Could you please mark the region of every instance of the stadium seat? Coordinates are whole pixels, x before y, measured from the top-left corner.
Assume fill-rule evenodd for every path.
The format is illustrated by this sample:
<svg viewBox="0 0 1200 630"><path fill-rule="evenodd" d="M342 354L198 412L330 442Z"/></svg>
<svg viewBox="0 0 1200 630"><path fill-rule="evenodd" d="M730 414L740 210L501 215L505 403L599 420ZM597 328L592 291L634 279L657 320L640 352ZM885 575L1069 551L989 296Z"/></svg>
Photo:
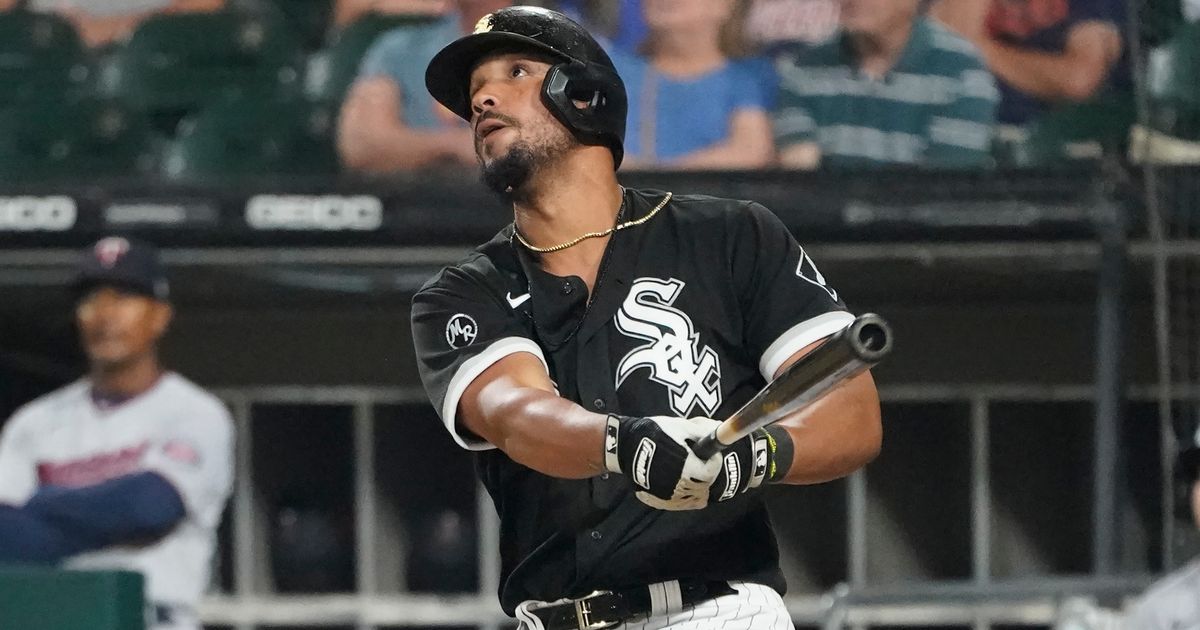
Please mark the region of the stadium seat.
<svg viewBox="0 0 1200 630"><path fill-rule="evenodd" d="M1157 45L1169 39L1184 22L1180 0L1153 0L1155 1L1141 3L1140 12L1138 23L1142 41L1146 45Z"/></svg>
<svg viewBox="0 0 1200 630"><path fill-rule="evenodd" d="M1122 153L1128 140L1129 131L1136 119L1136 103L1131 95L1109 95L1089 102L1062 106L1047 113L1030 126L1027 138L1012 148L1011 166L1050 166L1067 162L1097 160L1104 156Z"/></svg>
<svg viewBox="0 0 1200 630"><path fill-rule="evenodd" d="M273 94L294 91L300 87L299 66L301 57L298 43L284 21L267 14L255 14L228 11L215 13L155 15L141 24L127 43L115 53L104 69L101 83L108 93L122 96L149 113L161 130L171 134L177 121L185 115L224 95L231 93Z"/></svg>
<svg viewBox="0 0 1200 630"><path fill-rule="evenodd" d="M0 85L5 86L0 92L0 103L33 97L40 93L60 93L81 91L87 87L91 70L86 50L73 26L59 16L15 10L0 13Z"/></svg>
<svg viewBox="0 0 1200 630"><path fill-rule="evenodd" d="M0 177L12 180L47 180L68 178L88 182L91 178L133 175L152 171L155 165L155 143L148 122L140 112L118 101L93 97L60 98L56 96L31 99L9 104L0 109Z"/></svg>
<svg viewBox="0 0 1200 630"><path fill-rule="evenodd" d="M1148 84L1152 103L1152 122L1156 130L1175 137L1191 140L1200 140L1200 23L1192 23L1180 28L1170 41L1152 53L1149 68Z"/></svg>
<svg viewBox="0 0 1200 630"><path fill-rule="evenodd" d="M427 22L433 19L422 16L405 16L374 14L366 14L338 33L327 48L314 54L309 64L306 80L305 92L311 99L331 103L340 103L357 75L362 58L379 35L394 28Z"/></svg>
<svg viewBox="0 0 1200 630"><path fill-rule="evenodd" d="M335 112L332 107L301 99L278 96L266 99L245 95L231 95L181 122L179 134L168 151L163 164L167 178L197 180L249 176L334 174L338 169L332 136L332 128Z"/></svg>
<svg viewBox="0 0 1200 630"><path fill-rule="evenodd" d="M305 50L316 50L322 47L332 21L333 5L333 0L270 0L288 24L291 29L298 34L298 38Z"/></svg>

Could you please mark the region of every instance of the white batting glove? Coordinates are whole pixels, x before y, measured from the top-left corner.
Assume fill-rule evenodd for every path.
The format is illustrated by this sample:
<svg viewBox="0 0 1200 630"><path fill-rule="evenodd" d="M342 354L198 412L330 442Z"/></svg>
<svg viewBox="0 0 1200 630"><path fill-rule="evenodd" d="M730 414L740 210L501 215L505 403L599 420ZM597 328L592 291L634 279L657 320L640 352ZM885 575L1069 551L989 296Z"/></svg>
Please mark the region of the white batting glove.
<svg viewBox="0 0 1200 630"><path fill-rule="evenodd" d="M699 417L687 419L663 416L648 418L625 418L610 415L606 451L606 464L610 471L628 474L636 490L635 496L644 503L656 509L675 511L701 509L709 503L709 488L722 471L720 458L714 457L707 461L699 459L687 444L710 434L719 423L711 419Z"/></svg>

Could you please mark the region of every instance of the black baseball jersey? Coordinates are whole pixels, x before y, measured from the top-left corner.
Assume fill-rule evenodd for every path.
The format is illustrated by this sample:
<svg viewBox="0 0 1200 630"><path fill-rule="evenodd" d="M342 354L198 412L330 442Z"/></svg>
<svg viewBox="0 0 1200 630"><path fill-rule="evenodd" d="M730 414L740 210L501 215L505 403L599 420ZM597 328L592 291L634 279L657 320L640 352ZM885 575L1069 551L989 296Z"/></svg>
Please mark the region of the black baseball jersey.
<svg viewBox="0 0 1200 630"><path fill-rule="evenodd" d="M590 304L586 284L578 277L558 277L541 270L535 256L513 239L511 225L459 263L441 270L413 299L412 322L420 373L431 399L457 443L477 453L477 468L501 518L501 604L509 615L522 600L548 601L607 588L619 588L688 577L759 582L785 592L775 539L761 494L751 492L695 512L656 511L637 500L627 479L607 474L584 480L555 479L525 467L455 422L458 402L467 385L485 369L509 354L526 351L542 360L560 395L596 412L643 416L708 417L722 420L751 398L795 351L848 325L853 317L776 215L756 203L699 196L675 196L647 222L613 233L603 258ZM667 193L649 190L625 190L620 221L646 217Z"/></svg>

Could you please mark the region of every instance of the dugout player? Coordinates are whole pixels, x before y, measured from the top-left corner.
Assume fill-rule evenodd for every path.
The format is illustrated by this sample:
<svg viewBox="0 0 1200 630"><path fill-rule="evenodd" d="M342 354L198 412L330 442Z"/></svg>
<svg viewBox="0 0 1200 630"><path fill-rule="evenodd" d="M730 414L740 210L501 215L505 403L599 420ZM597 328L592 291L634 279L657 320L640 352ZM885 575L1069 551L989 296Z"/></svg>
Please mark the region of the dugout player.
<svg viewBox="0 0 1200 630"><path fill-rule="evenodd" d="M1125 626L1131 630L1183 630L1200 628L1200 557L1195 559L1155 583L1135 605L1128 615ZM1176 460L1176 469L1178 480L1185 488L1192 521L1200 529L1200 424L1195 424L1181 440L1181 447Z"/></svg>
<svg viewBox="0 0 1200 630"><path fill-rule="evenodd" d="M776 544L761 492L766 483L814 484L847 475L877 455L881 440L878 398L870 375L864 373L802 414L741 441L721 455L702 462L685 443L706 433L820 340L852 322L838 295L774 214L752 202L621 188L617 181L626 117L626 94L608 56L585 30L557 12L512 6L484 17L472 34L447 45L429 64L425 81L434 98L472 124L483 181L513 206L514 222L463 260L439 272L414 296L412 318L416 352L424 385L455 441L478 454L478 469L501 517L501 605L527 629L604 628L791 628Z"/></svg>
<svg viewBox="0 0 1200 630"><path fill-rule="evenodd" d="M85 377L19 408L0 433L0 562L59 563L74 569L127 569L145 575L149 627L155 630L199 630L194 608L208 583L216 529L231 488L233 431L229 414L220 401L180 375L161 367L157 347L172 318L166 277L157 250L147 243L119 237L102 238L85 256L76 280L76 320L90 370Z"/></svg>

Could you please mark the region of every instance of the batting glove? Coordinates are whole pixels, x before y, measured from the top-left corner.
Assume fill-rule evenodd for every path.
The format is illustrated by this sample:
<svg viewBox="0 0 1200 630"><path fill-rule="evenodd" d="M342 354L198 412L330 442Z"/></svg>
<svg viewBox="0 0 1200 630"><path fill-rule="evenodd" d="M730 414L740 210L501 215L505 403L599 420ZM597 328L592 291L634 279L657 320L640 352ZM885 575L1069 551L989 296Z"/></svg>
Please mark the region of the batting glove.
<svg viewBox="0 0 1200 630"><path fill-rule="evenodd" d="M656 509L673 510L701 509L707 505L710 495L709 488L720 472L721 460L715 457L705 461L696 456L687 443L708 434L716 423L705 418L687 419L668 417L639 418L610 415L608 419L605 449L605 466L608 471L626 475L637 490L636 495L638 499Z"/></svg>

